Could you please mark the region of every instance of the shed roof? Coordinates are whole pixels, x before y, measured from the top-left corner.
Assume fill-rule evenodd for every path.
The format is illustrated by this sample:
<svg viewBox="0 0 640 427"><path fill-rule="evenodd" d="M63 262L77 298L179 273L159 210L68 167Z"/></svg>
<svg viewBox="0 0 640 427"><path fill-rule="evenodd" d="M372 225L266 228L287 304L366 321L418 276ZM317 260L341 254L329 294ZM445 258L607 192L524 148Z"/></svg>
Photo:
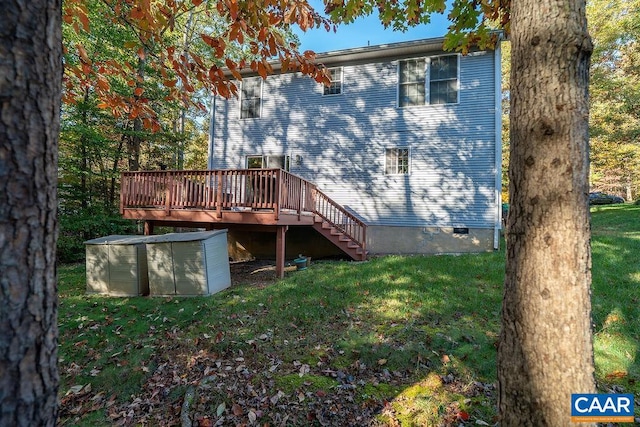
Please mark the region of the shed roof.
<svg viewBox="0 0 640 427"><path fill-rule="evenodd" d="M227 229L220 229L222 230L203 231L197 232L171 233L160 235L143 236L135 235L113 235L101 237L83 242L88 245L132 245L144 243L146 244L151 243L183 242L205 240L219 234L227 233Z"/></svg>
<svg viewBox="0 0 640 427"><path fill-rule="evenodd" d="M144 243L146 243L147 239L153 236L126 235L111 235L97 238L83 242L88 245L134 245Z"/></svg>
<svg viewBox="0 0 640 427"><path fill-rule="evenodd" d="M227 228L218 230L194 232L174 233L170 233L161 235L147 236L149 238L144 243L158 243L181 242L186 242L195 241L206 240L217 235L227 233Z"/></svg>

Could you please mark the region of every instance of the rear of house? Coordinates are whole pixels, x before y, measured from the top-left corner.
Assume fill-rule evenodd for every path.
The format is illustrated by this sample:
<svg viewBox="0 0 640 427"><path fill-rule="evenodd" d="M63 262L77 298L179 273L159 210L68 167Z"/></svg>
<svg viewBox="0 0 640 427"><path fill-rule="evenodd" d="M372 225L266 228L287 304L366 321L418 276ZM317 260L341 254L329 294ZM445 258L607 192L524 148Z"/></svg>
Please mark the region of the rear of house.
<svg viewBox="0 0 640 427"><path fill-rule="evenodd" d="M331 87L324 86L299 73L274 74L266 79L248 75L240 82L240 99L214 99L208 165L210 169L282 168L316 184L320 190L368 224L367 247L370 253L440 253L484 251L498 247L501 222L500 51L474 51L465 56L442 51L442 39L430 39L332 52L318 56L318 61L328 66L332 79Z"/></svg>

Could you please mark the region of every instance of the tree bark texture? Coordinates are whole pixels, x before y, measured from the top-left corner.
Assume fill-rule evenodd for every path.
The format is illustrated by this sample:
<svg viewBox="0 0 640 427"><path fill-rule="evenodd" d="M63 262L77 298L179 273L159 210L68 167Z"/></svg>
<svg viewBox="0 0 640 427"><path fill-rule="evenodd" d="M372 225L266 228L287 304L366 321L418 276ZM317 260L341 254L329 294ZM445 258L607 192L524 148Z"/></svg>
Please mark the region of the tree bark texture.
<svg viewBox="0 0 640 427"><path fill-rule="evenodd" d="M56 422L58 381L57 360L57 297L55 264L57 228L56 210L57 152L62 75L61 0L7 0L2 2L0 17L0 426L54 426Z"/></svg>
<svg viewBox="0 0 640 427"><path fill-rule="evenodd" d="M590 393L595 391L590 306L591 265L588 196L588 85L589 62L592 46L587 32L584 1L532 0L512 0L511 42L512 46L510 146L510 210L507 228L507 264L502 314L502 328L498 353L499 409L502 426L570 426L570 397L572 393Z"/></svg>

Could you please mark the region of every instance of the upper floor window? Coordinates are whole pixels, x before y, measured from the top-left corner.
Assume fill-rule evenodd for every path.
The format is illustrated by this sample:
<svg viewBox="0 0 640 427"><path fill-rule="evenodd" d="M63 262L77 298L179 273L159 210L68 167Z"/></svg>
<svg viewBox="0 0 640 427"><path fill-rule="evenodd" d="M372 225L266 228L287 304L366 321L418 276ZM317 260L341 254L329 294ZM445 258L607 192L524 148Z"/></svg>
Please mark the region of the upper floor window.
<svg viewBox="0 0 640 427"><path fill-rule="evenodd" d="M424 105L426 100L425 79L425 58L416 59L400 61L399 84L399 107L418 105Z"/></svg>
<svg viewBox="0 0 640 427"><path fill-rule="evenodd" d="M409 174L409 148L388 148L385 152L385 174L388 175Z"/></svg>
<svg viewBox="0 0 640 427"><path fill-rule="evenodd" d="M446 55L434 57L405 60L399 62L399 106L401 107L430 104L458 103L458 55Z"/></svg>
<svg viewBox="0 0 640 427"><path fill-rule="evenodd" d="M241 107L240 117L243 119L248 118L260 118L261 112L262 78L258 77L254 78L247 78L242 81L241 97L240 101Z"/></svg>
<svg viewBox="0 0 640 427"><path fill-rule="evenodd" d="M454 103L458 102L458 55L449 55L430 58L430 67L429 71L430 83L430 104L439 104Z"/></svg>
<svg viewBox="0 0 640 427"><path fill-rule="evenodd" d="M331 82L329 86L324 86L324 90L323 95L334 95L342 93L342 89L343 71L342 67L335 68L329 68L328 71L330 78Z"/></svg>

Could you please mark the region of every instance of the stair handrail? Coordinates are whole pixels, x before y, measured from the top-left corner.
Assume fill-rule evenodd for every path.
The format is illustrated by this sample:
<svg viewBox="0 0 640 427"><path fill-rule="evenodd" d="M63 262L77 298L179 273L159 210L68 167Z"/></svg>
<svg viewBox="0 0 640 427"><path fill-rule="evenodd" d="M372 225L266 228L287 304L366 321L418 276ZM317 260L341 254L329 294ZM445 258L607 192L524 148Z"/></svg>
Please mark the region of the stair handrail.
<svg viewBox="0 0 640 427"><path fill-rule="evenodd" d="M339 231L349 238L366 252L366 238L367 224L361 220L314 186L314 213L334 227ZM342 224L329 217L335 216L322 211L317 207L325 201L329 208L347 218L348 222Z"/></svg>
<svg viewBox="0 0 640 427"><path fill-rule="evenodd" d="M285 207L293 208L299 211L309 211L318 216L335 228L344 235L361 248L366 251L366 233L367 225L361 220L354 215L317 188L317 186L309 181L299 176L283 170L281 179L282 193L288 195ZM294 190L297 200L289 193ZM344 221L337 221L336 217L343 217Z"/></svg>

